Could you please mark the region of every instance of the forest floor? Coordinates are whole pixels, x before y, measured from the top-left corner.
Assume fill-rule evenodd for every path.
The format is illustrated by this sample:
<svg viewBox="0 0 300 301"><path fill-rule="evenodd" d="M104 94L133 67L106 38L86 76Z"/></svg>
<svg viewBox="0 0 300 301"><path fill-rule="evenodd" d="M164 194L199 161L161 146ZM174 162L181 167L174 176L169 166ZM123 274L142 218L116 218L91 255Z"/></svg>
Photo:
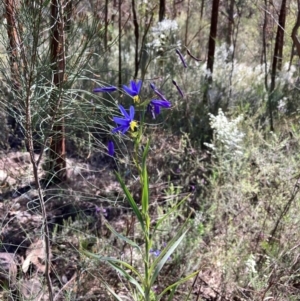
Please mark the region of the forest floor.
<svg viewBox="0 0 300 301"><path fill-rule="evenodd" d="M107 286L113 289L115 293L127 300L132 300L130 286L113 270L104 261L91 259L82 254L82 248L96 254L134 261L137 255L132 247L121 241L108 230L107 223L116 231L138 241L139 235L136 229L136 221L130 210L114 173L115 163L110 158L99 165L99 154L85 160L67 159L68 180L58 185L52 185L43 190L47 214L47 222L50 230L51 250L51 265L50 272L55 300L114 300ZM0 300L49 300L44 278L45 266L45 246L42 239L42 231L43 219L41 213L38 192L34 183L32 168L29 153L16 151L0 154L0 224L1 230L0 243ZM185 285L180 286L174 300L180 300L191 291L192 300L218 300L220 294L214 288L221 277L210 271L203 271L194 284L192 280ZM159 162L166 152L180 158L181 142L173 137L167 137L164 143L153 150L154 155L148 168L154 172L158 170ZM161 173L159 179L150 185L153 217L155 219L157 202L166 202L165 193L171 183ZM168 261L161 273L155 288L155 292L160 292L168 285L178 280L177 270L178 262ZM134 197L138 200L140 188L138 178L126 182ZM169 164L169 172L173 172L179 161ZM41 165L39 172L40 178L43 179L43 170ZM190 185L188 182L184 196L189 190ZM140 259L136 259L136 264L140 264ZM179 180L178 174L175 179Z"/></svg>

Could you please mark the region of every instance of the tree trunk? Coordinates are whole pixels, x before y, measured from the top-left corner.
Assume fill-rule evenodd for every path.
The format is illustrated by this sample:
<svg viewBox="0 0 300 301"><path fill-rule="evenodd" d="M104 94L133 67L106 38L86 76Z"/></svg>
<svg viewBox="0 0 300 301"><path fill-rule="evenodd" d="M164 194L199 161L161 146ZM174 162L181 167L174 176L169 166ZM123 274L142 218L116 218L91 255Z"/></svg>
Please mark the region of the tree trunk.
<svg viewBox="0 0 300 301"><path fill-rule="evenodd" d="M187 40L188 36L189 26L190 10L190 0L188 0L187 6L186 19L185 34L185 46L189 45L188 44Z"/></svg>
<svg viewBox="0 0 300 301"><path fill-rule="evenodd" d="M273 115L273 104L272 93L275 89L275 85L277 70L281 70L282 64L283 43L284 41L285 20L286 18L286 0L282 0L281 8L279 16L277 31L274 50L271 75L271 82L269 94L269 108L270 126L270 130L274 132Z"/></svg>
<svg viewBox="0 0 300 301"><path fill-rule="evenodd" d="M20 88L20 81L19 66L18 66L20 62L19 55L19 48L20 46L17 28L16 19L17 21L16 14L16 4L14 0L5 0L5 6L7 26L7 31L9 42L9 56L11 72L11 78L15 89L16 88Z"/></svg>
<svg viewBox="0 0 300 301"><path fill-rule="evenodd" d="M264 0L264 21L262 30L262 46L261 65L265 64L264 65L265 69L265 88L267 92L268 90L268 71L267 48L267 36L268 18L268 10L269 6L268 4L268 0Z"/></svg>
<svg viewBox="0 0 300 301"><path fill-rule="evenodd" d="M209 39L208 52L207 66L207 70L210 70L212 76L213 72L214 59L215 49L215 45L217 34L217 30L218 16L219 6L220 0L213 0L211 18L211 22Z"/></svg>
<svg viewBox="0 0 300 301"><path fill-rule="evenodd" d="M200 21L202 21L204 9L205 0L201 0L201 4L200 15Z"/></svg>
<svg viewBox="0 0 300 301"><path fill-rule="evenodd" d="M135 43L135 68L134 79L136 79L138 74L139 68L139 27L136 10L135 7L135 0L132 0L132 4L133 22L134 27Z"/></svg>
<svg viewBox="0 0 300 301"><path fill-rule="evenodd" d="M275 82L277 70L281 70L282 64L282 54L283 50L284 34L285 27L286 11L286 0L282 0L281 8L278 23L277 31L274 50L271 75L271 83L270 92L274 91L275 86Z"/></svg>
<svg viewBox="0 0 300 301"><path fill-rule="evenodd" d="M276 40L278 39L278 64L277 68L278 70L282 70L283 51L284 41L285 22L286 20L286 12L287 0L283 0L280 12L279 20L279 24L277 33Z"/></svg>
<svg viewBox="0 0 300 301"><path fill-rule="evenodd" d="M233 32L234 18L234 8L235 0L229 0L228 6L227 9L227 18L228 18L226 34L226 41L227 47L230 47L232 43Z"/></svg>
<svg viewBox="0 0 300 301"><path fill-rule="evenodd" d="M300 26L300 0L298 0L298 10L297 19L292 31L291 38L292 36L293 43L296 49L297 53L300 59L300 43L297 37L297 33ZM293 48L294 50L294 47Z"/></svg>
<svg viewBox="0 0 300 301"><path fill-rule="evenodd" d="M119 0L118 5L118 11L119 15L118 20L118 57L118 69L119 67L118 74L118 82L120 88L122 85L122 47L122 14L121 10L122 6L122 0Z"/></svg>
<svg viewBox="0 0 300 301"><path fill-rule="evenodd" d="M4 115L6 119L4 123L8 125L11 129L11 134L8 140L10 147L17 148L23 148L24 138L27 151L28 149L28 145L24 134L22 121L24 114L24 107L20 100L24 98L18 96L19 93L23 94L21 90L22 83L21 77L24 73L23 63L22 58L25 51L21 52L20 41L20 33L22 24L18 23L18 12L19 8L15 0L4 0L5 14L7 24L6 29L9 43L7 46L7 52L9 60L10 72L10 81L9 85L11 86L13 94L16 93L13 97L12 102L6 101L5 105L7 109L7 115L5 111Z"/></svg>
<svg viewBox="0 0 300 301"><path fill-rule="evenodd" d="M65 39L63 11L63 0L51 0L51 33L52 33L50 46L51 48L51 59L53 74L52 111L54 123L51 139L49 158L49 179L58 181L60 182L66 179L66 161L65 138L65 127L63 113L62 89L65 78Z"/></svg>
<svg viewBox="0 0 300 301"><path fill-rule="evenodd" d="M166 0L160 0L159 3L159 22L163 21L165 17L166 5Z"/></svg>
<svg viewBox="0 0 300 301"><path fill-rule="evenodd" d="M108 41L108 0L105 0L105 6L104 11L105 9L104 13L105 15L104 26L104 47L105 51L107 51Z"/></svg>

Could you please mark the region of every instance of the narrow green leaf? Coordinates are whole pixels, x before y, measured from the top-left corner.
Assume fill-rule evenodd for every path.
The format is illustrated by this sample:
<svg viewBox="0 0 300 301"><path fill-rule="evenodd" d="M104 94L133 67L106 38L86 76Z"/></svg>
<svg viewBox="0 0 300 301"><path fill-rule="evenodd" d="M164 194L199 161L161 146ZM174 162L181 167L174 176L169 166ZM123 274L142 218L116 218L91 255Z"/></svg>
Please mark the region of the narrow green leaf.
<svg viewBox="0 0 300 301"><path fill-rule="evenodd" d="M163 290L163 292L158 296L157 301L159 301L165 293L172 289L177 287L181 284L185 283L187 281L192 278L200 272L198 271L196 271L174 283Z"/></svg>
<svg viewBox="0 0 300 301"><path fill-rule="evenodd" d="M150 273L152 273L152 272L156 266L163 257L172 246L177 240L180 236L183 230L187 225L189 221L189 219L187 219L177 232L175 236L170 240L166 246L161 252L160 254L155 260L152 264L150 268ZM188 229L187 230L183 233L187 233Z"/></svg>
<svg viewBox="0 0 300 301"><path fill-rule="evenodd" d="M190 194L188 195L181 201L172 208L161 218L156 222L156 225L154 229L154 232L158 229L159 225L172 213L177 210L177 208L181 206L188 198L190 195Z"/></svg>
<svg viewBox="0 0 300 301"><path fill-rule="evenodd" d="M152 276L151 275L150 287L152 287L162 268L171 255L175 250L181 242L183 239L188 230L186 230L174 243L173 238L166 247L165 250L167 250L167 251L162 253L159 257L155 260L150 269L151 271L155 266L155 269ZM161 255L163 255L163 253L165 253L165 255L160 259ZM158 263L157 260L161 260Z"/></svg>
<svg viewBox="0 0 300 301"><path fill-rule="evenodd" d="M95 259L101 261L110 262L108 263L114 262L124 266L125 267L129 269L138 277L141 282L143 281L143 277L142 276L134 267L127 263L121 260L111 257L107 257L98 255L85 250L80 251L87 256Z"/></svg>
<svg viewBox="0 0 300 301"><path fill-rule="evenodd" d="M173 298L177 288L177 286L173 286L173 288L172 288L169 296L167 301L171 301Z"/></svg>
<svg viewBox="0 0 300 301"><path fill-rule="evenodd" d="M131 194L127 188L120 175L116 171L116 175L121 186L126 196L129 203L140 223L143 230L143 231L145 230L145 226L144 223L143 218L139 209Z"/></svg>
<svg viewBox="0 0 300 301"><path fill-rule="evenodd" d="M146 159L149 151L150 145L150 140L148 140L147 144L144 150L142 158L142 167L146 166Z"/></svg>
<svg viewBox="0 0 300 301"><path fill-rule="evenodd" d="M111 289L109 285L105 283L105 285L107 289L114 297L117 301L124 301L113 291L115 290Z"/></svg>
<svg viewBox="0 0 300 301"><path fill-rule="evenodd" d="M129 239L121 234L115 231L108 222L105 222L105 224L110 231L120 239L124 241L133 247L138 249L138 250L141 254L141 250L139 246L140 245L138 245L133 241Z"/></svg>
<svg viewBox="0 0 300 301"><path fill-rule="evenodd" d="M147 170L146 164L144 167L143 165L142 176L143 180L142 197L142 211L144 215L148 214L149 200L149 182Z"/></svg>
<svg viewBox="0 0 300 301"><path fill-rule="evenodd" d="M142 211L144 215L147 215L148 214L149 202L149 182L147 168L146 161L149 150L150 144L150 142L149 139L144 150L142 158L142 179L143 183L142 192Z"/></svg>
<svg viewBox="0 0 300 301"><path fill-rule="evenodd" d="M144 296L144 292L142 288L135 278L134 278L130 275L123 269L118 265L113 262L108 262L117 272L121 274L124 278L135 286L138 290L142 296Z"/></svg>

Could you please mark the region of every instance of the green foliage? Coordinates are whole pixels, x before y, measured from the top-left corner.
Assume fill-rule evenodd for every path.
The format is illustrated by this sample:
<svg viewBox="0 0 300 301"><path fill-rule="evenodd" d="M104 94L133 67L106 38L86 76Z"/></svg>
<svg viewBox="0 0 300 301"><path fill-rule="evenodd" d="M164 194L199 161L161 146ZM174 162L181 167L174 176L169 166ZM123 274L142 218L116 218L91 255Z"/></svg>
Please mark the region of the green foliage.
<svg viewBox="0 0 300 301"><path fill-rule="evenodd" d="M288 175L292 176L298 170L296 161L297 153L297 148L285 148L296 138L288 138L282 133L280 137L273 133L269 134L265 140L262 136L261 131L257 130L253 131L252 120L248 119L239 129L245 132L244 146L244 156L238 158L238 162L227 159L232 154L224 152L224 149L220 148L221 152L217 149L212 151L215 157L211 167L210 189L212 193L206 196L205 202L212 204L209 211L213 232L205 232L213 241L224 244L224 248L220 249L218 260L221 269L225 269L222 273L228 282L235 278L246 287L252 287L256 292L266 287L272 276L272 270L275 266L275 260L280 266L280 273L291 276L296 270L290 274L287 262L295 257L295 253L290 252L295 241L286 233L292 231L299 218L290 218L295 215L299 204L295 199L298 189L294 186L297 180L291 181ZM276 295L276 288L271 285L270 290ZM255 294L251 297L255 299Z"/></svg>
<svg viewBox="0 0 300 301"><path fill-rule="evenodd" d="M139 272L139 266L135 267L127 262L113 258L107 258L93 254L83 249L83 253L93 258L106 261L110 265L127 281L133 285L132 295L137 296L137 300L144 300L148 301L155 300L161 300L164 295L170 291L174 294L176 288L181 284L186 282L199 272L194 272L185 277L180 279L167 287L158 295L153 292L153 287L162 269L184 238L188 230L184 230L189 220L184 223L176 234L159 253L156 258L152 261L151 256L151 252L153 244L153 239L155 232L160 226L163 221L178 208L186 200L184 199L175 206L166 214L157 219L155 228L151 231L151 217L149 209L150 194L149 193L149 180L146 161L150 145L148 140L140 159L138 156L138 152L142 134L143 127L141 125L139 132L135 137L134 156L134 161L139 172L140 182L142 191L141 200L141 209L138 205L129 191L120 175L116 173L117 177L126 196L128 202L141 227L141 234L145 248L142 248L133 241L117 232L109 226L108 227L117 237L137 250L142 260L144 267L143 272ZM117 300L123 300L114 293L113 294ZM128 273L127 268L133 273L133 276Z"/></svg>
<svg viewBox="0 0 300 301"><path fill-rule="evenodd" d="M109 2L109 25L105 24L102 10L91 1L89 6L83 1L83 15L76 13L76 19L71 19L66 36L66 80L62 89L52 86L53 73L49 45L51 34L49 23L49 1L40 1L28 7L23 0L17 16L24 57L18 57L16 64L20 74L20 88L16 87L11 75L6 26L3 22L0 29L1 41L0 69L1 79L0 119L4 121L9 116L17 121L17 126L3 122L0 126L0 148L7 150L16 139L17 148L27 151L24 137L27 132L24 111L26 99L30 99L32 128L36 153L45 146L43 157L49 150L49 140L53 135L52 96L61 96L63 105L55 124L65 121L68 158L79 158L85 165L70 180L72 188L65 183L60 192L45 190L48 205L55 199L62 203L89 200L120 210L110 221L97 217L102 222L99 236L90 233L94 218L78 214L74 220L65 218L62 226L55 225L51 238L54 250L61 240L65 249L77 250L97 261L90 263L85 256L80 256L79 264L83 271L102 283L115 299L120 300L130 297L135 300L173 300L181 284L185 290L201 291L204 283L212 298L260 300L264 299L299 300L299 264L298 256L299 232L299 199L298 192L299 170L299 68L293 64L288 66L292 43L289 37L297 10L295 3L290 3L283 56L283 69L277 74L276 88L270 97L267 90L270 80L270 70L276 25L268 29L267 65L262 65L261 29L262 15L252 1L235 2L234 34L236 45L228 45L224 43L228 21L226 1L219 16L219 29L212 82L208 82L205 58L209 26L210 5L205 4L203 18L199 20L201 1L175 2L165 20L171 24L168 30L156 23L158 11L150 0L138 5L140 71L137 79L143 79L144 103L137 108L141 128L130 137L112 134L112 118L117 112L116 104L128 105L132 101L120 87L132 79L136 47L131 22L122 14L121 53L117 42L119 35L116 8ZM152 82L167 95L173 107L167 112L162 112L154 121L142 113L151 100L152 92L148 87ZM0 180L1 192L8 190L8 194L20 184L31 184L29 178L20 177L11 185L10 173ZM270 133L266 102L271 96L275 114L275 132ZM117 92L101 94L92 93L93 88L108 85L117 85ZM112 158L106 155L106 142L113 137L116 143L116 156ZM119 185L108 183L104 165L117 170L115 174ZM218 116L220 107L225 117L219 128L213 121ZM188 67L184 69L174 49L181 51ZM267 14L275 20L278 7L276 2ZM189 281L199 272L200 277L192 288ZM128 291L126 298L117 293L118 286ZM103 42L107 25L108 48L104 49ZM204 60L200 63L187 54L186 46L194 56ZM111 268L117 273L112 277L103 275ZM104 266L102 274L93 272L98 265ZM190 300L191 296L182 292L178 298ZM123 280L117 285L107 278L115 278ZM172 80L176 81L184 96L180 95ZM123 14L130 5L125 1L122 10ZM5 196L4 200L11 204L16 202ZM78 276L79 287L84 279ZM75 294L70 288L69 298ZM243 120L235 122L243 114ZM113 218L120 220L121 227Z"/></svg>

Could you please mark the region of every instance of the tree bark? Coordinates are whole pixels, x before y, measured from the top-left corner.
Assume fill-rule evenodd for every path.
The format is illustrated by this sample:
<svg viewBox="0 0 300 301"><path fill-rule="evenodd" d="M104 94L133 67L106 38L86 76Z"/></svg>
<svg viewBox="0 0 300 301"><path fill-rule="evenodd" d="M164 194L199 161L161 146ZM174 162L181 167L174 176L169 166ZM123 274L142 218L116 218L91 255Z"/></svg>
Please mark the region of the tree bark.
<svg viewBox="0 0 300 301"><path fill-rule="evenodd" d="M51 59L53 74L53 81L52 106L53 104L52 110L54 125L52 131L53 134L51 138L49 158L49 179L61 182L66 179L66 160L65 137L65 127L63 113L62 89L65 79L65 39L63 11L63 0L51 0L51 23L52 33L50 45L51 49Z"/></svg>
<svg viewBox="0 0 300 301"><path fill-rule="evenodd" d="M159 3L159 22L163 21L165 17L166 5L166 0L160 0Z"/></svg>
<svg viewBox="0 0 300 301"><path fill-rule="evenodd" d="M235 0L229 0L228 6L227 9L227 14L228 20L227 24L226 39L227 46L230 47L232 43L233 32L234 18L234 8Z"/></svg>
<svg viewBox="0 0 300 301"><path fill-rule="evenodd" d="M187 10L186 15L187 13L186 19L185 34L185 46L189 45L188 44L187 40L188 36L189 26L190 10L190 0L188 0L187 5Z"/></svg>
<svg viewBox="0 0 300 301"><path fill-rule="evenodd" d="M209 39L208 50L207 69L208 71L209 69L212 75L213 73L214 58L215 50L215 46L217 34L218 15L220 0L213 0L211 18L211 22Z"/></svg>
<svg viewBox="0 0 300 301"><path fill-rule="evenodd" d="M286 12L287 0L283 0L282 3L279 19L279 23L278 28L276 39L276 41L278 37L278 64L277 68L278 70L282 70L283 51L284 41L285 22L286 20Z"/></svg>
<svg viewBox="0 0 300 301"><path fill-rule="evenodd" d="M119 0L118 5L118 11L119 15L118 20L118 57L118 66L119 70L118 75L118 79L119 87L123 86L122 85L122 56L121 51L122 53L122 14L121 10L122 6L122 0Z"/></svg>
<svg viewBox="0 0 300 301"><path fill-rule="evenodd" d="M292 31L291 38L292 36L293 43L296 48L297 53L300 59L300 43L297 37L297 33L300 26L300 0L298 0L298 10L297 19ZM293 48L294 50L294 47Z"/></svg>
<svg viewBox="0 0 300 301"><path fill-rule="evenodd" d="M105 51L107 51L108 41L108 0L105 0L105 6L104 10L105 18L104 23L105 21L104 28L104 47Z"/></svg>
<svg viewBox="0 0 300 301"><path fill-rule="evenodd" d="M262 35L262 46L263 46L262 50L261 61L261 65L265 64L264 65L265 69L265 88L267 92L268 90L268 69L267 50L267 35L268 17L268 10L269 6L268 4L268 0L264 0L264 19Z"/></svg>
<svg viewBox="0 0 300 301"><path fill-rule="evenodd" d="M270 127L271 131L274 131L273 116L273 104L272 93L275 89L275 85L277 70L281 70L282 64L282 55L283 51L284 35L285 26L286 12L286 0L282 0L281 8L279 16L277 31L274 50L271 75L271 82L269 94L269 109L270 123Z"/></svg>
<svg viewBox="0 0 300 301"><path fill-rule="evenodd" d="M200 15L200 21L202 21L204 9L205 0L201 0L201 4Z"/></svg>
<svg viewBox="0 0 300 301"><path fill-rule="evenodd" d="M274 90L275 86L275 81L277 70L281 70L282 64L282 57L284 38L285 23L286 15L286 0L282 0L281 8L279 16L277 31L274 50L273 60L272 64L271 81L271 85L270 89L271 93Z"/></svg>
<svg viewBox="0 0 300 301"><path fill-rule="evenodd" d="M136 10L135 7L135 0L132 0L132 4L133 22L134 27L135 43L135 68L134 79L136 79L138 74L139 66L139 27Z"/></svg>
<svg viewBox="0 0 300 301"><path fill-rule="evenodd" d="M15 88L20 88L20 81L19 66L18 66L20 62L19 51L19 45L20 45L16 21L16 4L14 0L5 0L5 9L7 25L7 31L9 42L9 56L11 72L11 78Z"/></svg>

